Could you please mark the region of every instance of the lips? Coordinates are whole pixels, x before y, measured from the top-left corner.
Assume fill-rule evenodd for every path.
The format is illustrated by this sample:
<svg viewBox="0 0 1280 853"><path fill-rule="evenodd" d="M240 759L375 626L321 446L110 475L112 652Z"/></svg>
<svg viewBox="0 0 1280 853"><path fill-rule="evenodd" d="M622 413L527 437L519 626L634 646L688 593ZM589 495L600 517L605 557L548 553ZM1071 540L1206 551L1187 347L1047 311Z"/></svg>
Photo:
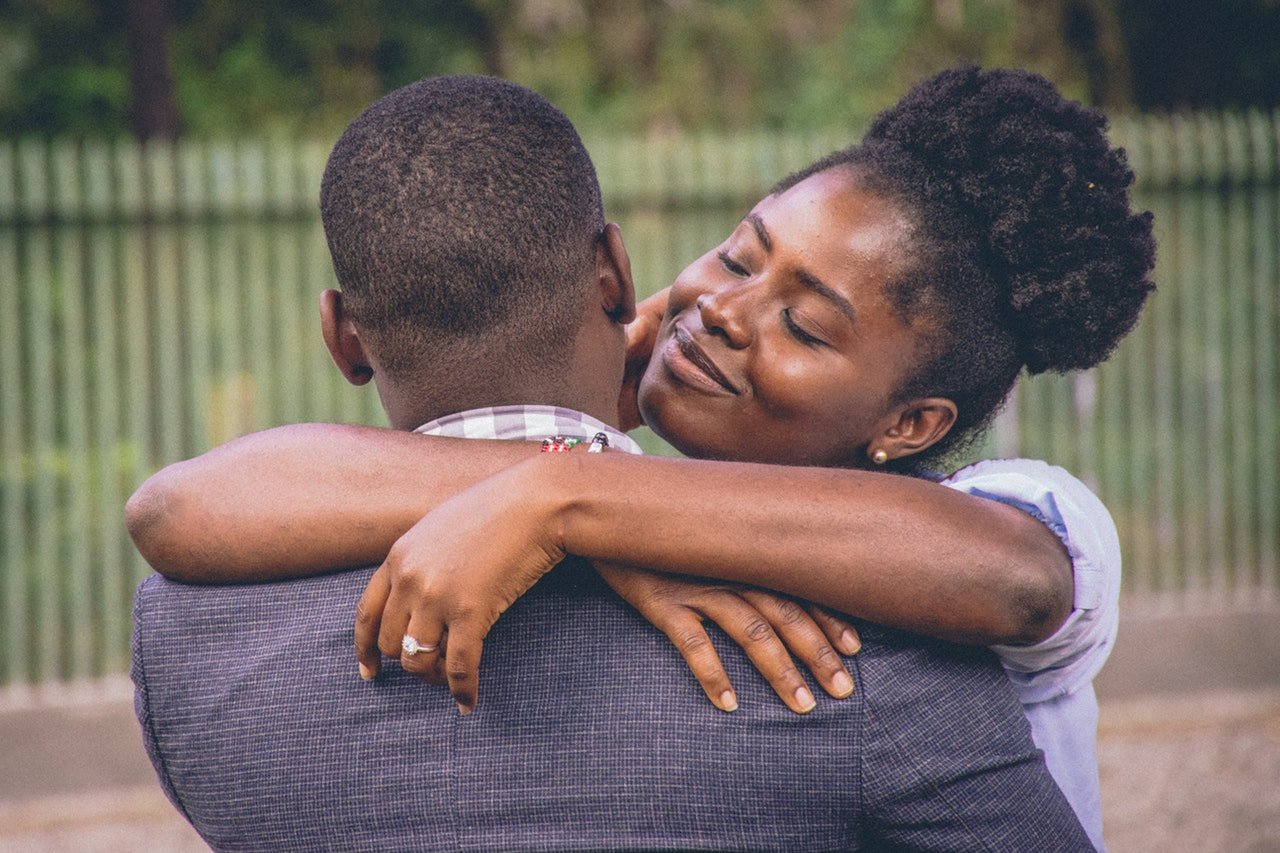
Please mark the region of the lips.
<svg viewBox="0 0 1280 853"><path fill-rule="evenodd" d="M728 380L724 373L705 351L695 342L689 332L681 326L675 326L670 341L664 352L664 363L680 379L709 391L720 393L739 394L738 388Z"/></svg>

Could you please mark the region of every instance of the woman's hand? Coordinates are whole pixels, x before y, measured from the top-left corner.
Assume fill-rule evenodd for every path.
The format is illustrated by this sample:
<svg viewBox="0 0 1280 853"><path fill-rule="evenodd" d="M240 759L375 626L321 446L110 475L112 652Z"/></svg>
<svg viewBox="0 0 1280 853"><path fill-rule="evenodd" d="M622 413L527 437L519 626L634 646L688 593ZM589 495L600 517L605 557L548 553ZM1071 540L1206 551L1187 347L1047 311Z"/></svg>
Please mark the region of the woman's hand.
<svg viewBox="0 0 1280 853"><path fill-rule="evenodd" d="M479 666L484 638L503 611L566 555L549 529L550 503L538 500L539 490L522 488L523 479L503 472L477 484L451 498L426 515L396 542L387 558L374 575L357 605L355 644L362 677L371 678L377 673L380 653L400 658L404 669L434 683L446 682L462 713L468 713L477 703ZM418 641L422 650L412 655L401 647L406 636Z"/></svg>
<svg viewBox="0 0 1280 853"><path fill-rule="evenodd" d="M638 408L638 385L646 370L651 356L661 322L666 312L670 288L669 287L645 299L636 306L636 318L626 326L626 355L624 379L619 399L619 412L620 426L623 431L629 431L643 424Z"/></svg>
<svg viewBox="0 0 1280 853"><path fill-rule="evenodd" d="M835 698L844 698L852 694L855 684L833 647L848 655L861 647L853 626L817 606L804 607L791 599L764 590L726 583L699 580L597 561L596 568L606 582L674 643L713 704L722 711L736 711L738 698L702 623L706 618L714 622L741 647L783 701L793 712L806 713L817 704L787 649L802 660L825 690Z"/></svg>

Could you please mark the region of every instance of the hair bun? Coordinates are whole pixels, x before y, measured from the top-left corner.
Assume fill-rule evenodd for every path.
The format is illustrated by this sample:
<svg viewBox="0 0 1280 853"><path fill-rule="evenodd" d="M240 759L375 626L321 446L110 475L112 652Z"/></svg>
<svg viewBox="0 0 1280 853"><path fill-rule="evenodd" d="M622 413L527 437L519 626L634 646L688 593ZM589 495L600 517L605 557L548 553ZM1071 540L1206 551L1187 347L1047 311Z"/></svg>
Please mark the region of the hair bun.
<svg viewBox="0 0 1280 853"><path fill-rule="evenodd" d="M1060 97L1052 84L1035 73L1013 70L982 71L971 66L945 71L919 85L872 124L863 143L898 146L920 167L926 195L986 238L984 266L1002 290L1008 326L1030 373L1088 368L1104 360L1135 323L1142 303L1154 286L1146 277L1155 263L1151 214L1132 214L1127 192L1134 179L1122 150L1112 148L1106 137L1106 119L1101 113Z"/></svg>

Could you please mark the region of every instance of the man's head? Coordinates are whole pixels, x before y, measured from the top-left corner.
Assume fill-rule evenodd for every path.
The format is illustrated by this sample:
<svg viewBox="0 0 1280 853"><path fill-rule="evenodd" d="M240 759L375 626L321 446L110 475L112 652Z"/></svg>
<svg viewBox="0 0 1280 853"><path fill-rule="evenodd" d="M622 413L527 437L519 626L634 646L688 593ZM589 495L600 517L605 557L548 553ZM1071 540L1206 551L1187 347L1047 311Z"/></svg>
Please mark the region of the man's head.
<svg viewBox="0 0 1280 853"><path fill-rule="evenodd" d="M390 417L397 426L408 426L457 408L518 402L573 404L548 382L567 382L581 359L605 360L604 372L621 372L621 324L629 318L633 300L626 257L615 227L605 228L598 184L591 160L567 117L536 93L496 78L458 76L427 79L395 91L374 103L352 122L332 150L321 186L321 214L342 294L328 292L321 304L327 343L347 377L358 384L374 377Z"/></svg>

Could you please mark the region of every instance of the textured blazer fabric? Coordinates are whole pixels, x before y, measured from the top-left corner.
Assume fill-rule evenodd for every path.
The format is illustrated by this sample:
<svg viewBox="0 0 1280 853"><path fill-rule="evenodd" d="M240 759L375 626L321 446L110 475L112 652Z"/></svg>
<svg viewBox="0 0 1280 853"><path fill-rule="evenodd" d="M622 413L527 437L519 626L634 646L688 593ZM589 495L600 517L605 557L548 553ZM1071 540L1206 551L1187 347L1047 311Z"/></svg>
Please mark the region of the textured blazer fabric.
<svg viewBox="0 0 1280 853"><path fill-rule="evenodd" d="M1084 850L1089 844L1035 748L1010 683L990 654L863 626L864 650L851 660L858 690L844 702L821 697L815 711L801 717L785 709L735 646L712 631L738 693L741 709L728 715L711 707L670 642L609 591L586 565L570 561L554 571L500 619L484 646L479 707L463 718L445 688L421 684L389 660L376 682L361 682L352 651L353 609L372 569L265 585L198 588L149 577L136 596L133 675L145 743L168 795L212 847L219 851L634 850Z"/></svg>

